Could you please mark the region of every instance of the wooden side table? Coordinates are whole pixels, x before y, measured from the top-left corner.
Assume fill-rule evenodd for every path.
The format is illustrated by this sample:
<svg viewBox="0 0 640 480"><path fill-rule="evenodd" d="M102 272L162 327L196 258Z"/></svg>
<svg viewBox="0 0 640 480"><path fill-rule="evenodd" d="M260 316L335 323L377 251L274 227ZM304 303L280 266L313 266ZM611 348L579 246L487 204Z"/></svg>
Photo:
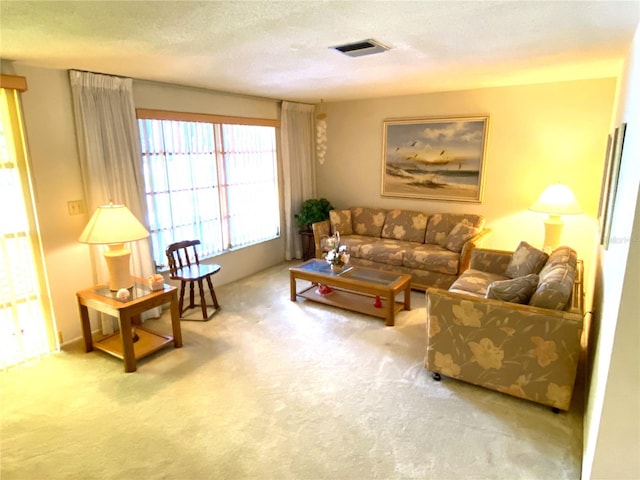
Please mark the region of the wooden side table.
<svg viewBox="0 0 640 480"><path fill-rule="evenodd" d="M299 230L299 234L301 235L302 249L302 260L305 261L315 257L315 251L314 236L312 231Z"/></svg>
<svg viewBox="0 0 640 480"><path fill-rule="evenodd" d="M116 298L116 292L110 291L107 284L98 285L76 293L79 308L82 330L86 353L96 348L123 360L125 372L135 372L138 359L148 356L173 342L175 348L182 348L182 337L178 309L177 288L166 284L162 290L152 291L145 280L137 277L133 277L134 285L129 290L131 297L124 302ZM172 336L161 334L147 328L140 326L140 316L143 312L170 302L172 330ZM116 317L119 323L120 331L114 334L93 341L89 317L88 308ZM138 339L134 343L131 326L135 326Z"/></svg>

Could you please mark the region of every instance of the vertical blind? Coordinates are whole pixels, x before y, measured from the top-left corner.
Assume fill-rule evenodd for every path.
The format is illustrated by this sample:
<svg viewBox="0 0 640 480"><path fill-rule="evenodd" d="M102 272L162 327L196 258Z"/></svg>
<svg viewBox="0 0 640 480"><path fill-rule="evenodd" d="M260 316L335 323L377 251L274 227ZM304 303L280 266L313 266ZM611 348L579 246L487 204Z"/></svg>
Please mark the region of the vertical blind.
<svg viewBox="0 0 640 480"><path fill-rule="evenodd" d="M168 245L179 240L201 239L201 257L208 257L232 249L273 238L279 235L279 203L278 198L275 128L266 126L225 124L176 120L139 119L139 125L148 216L154 260L158 266L165 264L165 251Z"/></svg>
<svg viewBox="0 0 640 480"><path fill-rule="evenodd" d="M21 126L18 93L13 90L0 89L0 205L4 205L0 227L0 364L2 368L45 354L55 348L55 341L49 303L44 282L43 265L39 247L40 243L35 221Z"/></svg>

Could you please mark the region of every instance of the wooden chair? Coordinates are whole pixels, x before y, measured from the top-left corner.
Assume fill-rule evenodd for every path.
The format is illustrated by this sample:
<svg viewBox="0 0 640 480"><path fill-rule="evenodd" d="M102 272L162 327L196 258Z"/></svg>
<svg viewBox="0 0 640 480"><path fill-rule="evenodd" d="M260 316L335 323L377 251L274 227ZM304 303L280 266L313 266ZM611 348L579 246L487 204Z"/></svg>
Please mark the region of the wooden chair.
<svg viewBox="0 0 640 480"><path fill-rule="evenodd" d="M211 276L220 271L220 265L214 264L210 264L200 265L196 247L201 244L200 240L190 240L170 244L166 250L166 255L168 260L170 272L170 278L176 280L180 280L179 305L179 309L181 320L199 320L206 321L210 319L219 307L218 301L212 283ZM194 299L194 285L196 282L198 285L202 318L183 318L183 313L190 309L197 308ZM207 305L203 285L203 280L206 280L214 305ZM184 307L185 286L189 282L189 305ZM209 316L207 313L207 306L212 306L215 310Z"/></svg>

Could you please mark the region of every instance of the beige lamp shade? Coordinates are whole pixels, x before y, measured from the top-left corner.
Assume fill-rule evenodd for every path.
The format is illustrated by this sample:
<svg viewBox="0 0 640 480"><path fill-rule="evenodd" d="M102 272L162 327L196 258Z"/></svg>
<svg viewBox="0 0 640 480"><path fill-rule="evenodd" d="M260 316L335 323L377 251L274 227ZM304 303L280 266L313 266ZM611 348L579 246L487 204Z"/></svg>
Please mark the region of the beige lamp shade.
<svg viewBox="0 0 640 480"><path fill-rule="evenodd" d="M80 243L95 244L107 244L110 249L104 252L109 272L109 289L116 291L123 288L129 288L134 284L129 271L130 255L130 250L124 247L124 243L142 239L148 237L149 233L142 223L136 218L125 205L108 205L98 207L89 221L79 238Z"/></svg>
<svg viewBox="0 0 640 480"><path fill-rule="evenodd" d="M559 245L564 223L561 217L563 215L572 215L581 214L582 210L575 197L572 191L565 185L558 183L546 188L530 208L533 211L548 214L545 224L545 231L544 250L549 251L553 250Z"/></svg>
<svg viewBox="0 0 640 480"><path fill-rule="evenodd" d="M131 212L125 205L107 205L98 207L89 221L79 238L80 243L97 244L118 244L142 239L148 237L149 233L144 226Z"/></svg>
<svg viewBox="0 0 640 480"><path fill-rule="evenodd" d="M544 190L536 201L529 209L533 211L553 215L573 215L583 213L581 208L576 199L572 191L565 185L558 183L549 186Z"/></svg>

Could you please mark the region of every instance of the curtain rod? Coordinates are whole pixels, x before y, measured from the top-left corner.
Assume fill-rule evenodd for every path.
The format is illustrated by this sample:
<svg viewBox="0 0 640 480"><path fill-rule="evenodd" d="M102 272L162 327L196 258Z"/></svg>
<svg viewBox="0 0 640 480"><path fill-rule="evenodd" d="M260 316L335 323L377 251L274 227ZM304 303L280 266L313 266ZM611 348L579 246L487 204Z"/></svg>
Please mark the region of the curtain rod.
<svg viewBox="0 0 640 480"><path fill-rule="evenodd" d="M167 86L176 88L180 88L194 90L239 98L244 98L253 100L274 102L281 103L285 101L315 106L313 103L300 102L296 102L289 100L246 94L209 89L202 87L192 86L144 79L100 72L96 72L87 70L75 69L69 69L69 71L75 70L81 72L118 77L121 78L131 78L134 82L153 85Z"/></svg>
<svg viewBox="0 0 640 480"><path fill-rule="evenodd" d="M75 71L123 78L131 78L134 82L146 84L159 85L197 90L205 92L250 99L263 101L278 102L282 102L283 100L274 98L257 96L209 89L202 87L191 86L180 84L143 79L114 74L77 69L69 69L69 71Z"/></svg>

